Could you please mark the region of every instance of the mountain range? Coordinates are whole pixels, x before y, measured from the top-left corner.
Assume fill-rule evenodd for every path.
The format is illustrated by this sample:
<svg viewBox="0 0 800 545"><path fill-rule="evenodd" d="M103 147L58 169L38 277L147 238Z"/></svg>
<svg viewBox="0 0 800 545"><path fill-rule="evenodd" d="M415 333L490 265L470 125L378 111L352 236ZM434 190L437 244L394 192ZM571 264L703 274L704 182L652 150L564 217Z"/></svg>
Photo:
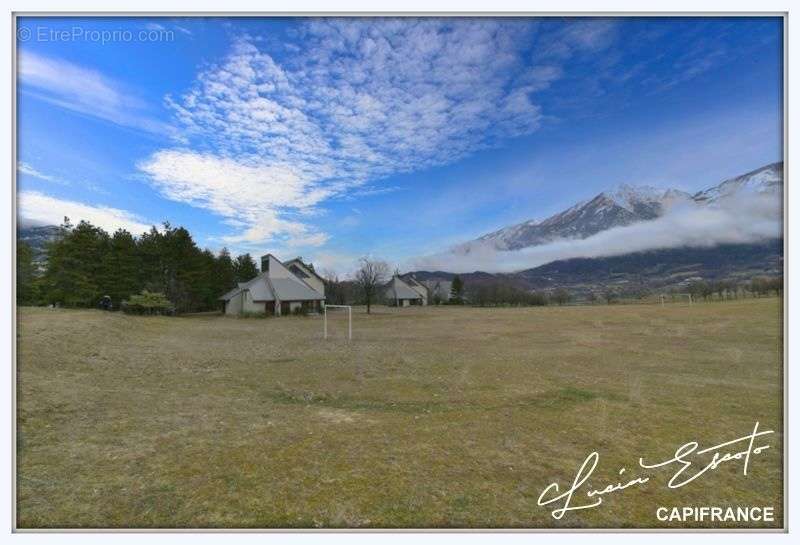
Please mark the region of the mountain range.
<svg viewBox="0 0 800 545"><path fill-rule="evenodd" d="M45 225L41 226L35 225L19 226L17 233L17 240L28 245L32 249L34 263L41 267L47 261L47 244L55 240L60 236L62 232L60 227L51 225Z"/></svg>
<svg viewBox="0 0 800 545"><path fill-rule="evenodd" d="M677 286L699 278L710 280L726 279L740 281L760 275L777 276L783 272L783 239L775 238L754 243L709 245L705 247L685 247L636 252L608 257L562 259L511 273L474 272L461 275L467 285L504 281L526 290L569 288L578 294L591 292L611 286L622 288L633 286L655 288ZM658 219L674 206L723 207L726 202L761 194L781 196L783 189L783 162L778 162L728 180L693 194L675 189L661 189L644 186L622 185L613 190L603 192L541 221L531 220L501 229L455 247L453 253L467 255L479 248L506 251L520 250L566 239L584 239L610 229ZM30 245L34 253L34 259L41 267L46 260L46 243L55 239L61 232L58 226L29 226L18 228L18 240ZM452 271L428 271L415 271L417 279L453 279Z"/></svg>
<svg viewBox="0 0 800 545"><path fill-rule="evenodd" d="M724 181L708 189L692 194L676 189L662 189L646 186L619 185L616 189L602 192L589 200L580 202L565 210L540 221L530 220L492 232L454 248L455 253L468 254L478 248L488 247L500 251L516 250L544 244L559 239L583 239L609 229L658 218L670 207L680 204L696 204L702 206L717 205L728 199L752 193L781 193L783 186L783 162L768 165L738 177Z"/></svg>
<svg viewBox="0 0 800 545"><path fill-rule="evenodd" d="M755 276L780 276L783 271L783 239L779 237L744 243L713 244L641 251L606 257L585 257L555 260L538 266L510 273L473 272L460 275L468 286L502 281L526 290L544 290L567 288L579 296L607 288L624 289L662 289L681 286L697 279L746 281ZM780 199L783 189L783 162L773 163L692 194L680 190L626 185L604 192L541 221L530 220L489 233L452 249L454 256L469 256L474 252L487 250L512 253L517 250L533 248L557 241L585 239L611 229L659 219L674 206L705 207L723 209L731 203L753 200L753 195L769 195ZM415 271L417 279L450 279L455 275L446 271Z"/></svg>

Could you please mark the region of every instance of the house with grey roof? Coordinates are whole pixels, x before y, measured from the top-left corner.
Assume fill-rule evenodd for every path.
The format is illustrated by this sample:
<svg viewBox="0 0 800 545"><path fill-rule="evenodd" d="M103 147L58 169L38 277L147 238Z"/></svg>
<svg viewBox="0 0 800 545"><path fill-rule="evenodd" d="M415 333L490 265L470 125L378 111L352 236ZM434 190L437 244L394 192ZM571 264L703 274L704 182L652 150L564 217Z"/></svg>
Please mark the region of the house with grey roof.
<svg viewBox="0 0 800 545"><path fill-rule="evenodd" d="M247 313L262 313L278 316L291 314L299 311L316 312L323 308L325 299L324 292L317 289L314 282L300 277L282 262L270 254L261 257L261 273L250 281L242 283L219 298L224 304L225 315L241 315Z"/></svg>
<svg viewBox="0 0 800 545"><path fill-rule="evenodd" d="M415 278L414 274L408 273L400 277L407 285L419 294L422 298L422 305L427 305L429 301L429 293L428 288Z"/></svg>
<svg viewBox="0 0 800 545"><path fill-rule="evenodd" d="M446 303L451 299L452 281L439 279L429 279L421 282L427 289L429 294L429 300L430 304Z"/></svg>
<svg viewBox="0 0 800 545"><path fill-rule="evenodd" d="M395 275L384 287L384 298L387 305L403 307L413 305L424 305L427 299L423 297L420 293L413 288L399 276Z"/></svg>

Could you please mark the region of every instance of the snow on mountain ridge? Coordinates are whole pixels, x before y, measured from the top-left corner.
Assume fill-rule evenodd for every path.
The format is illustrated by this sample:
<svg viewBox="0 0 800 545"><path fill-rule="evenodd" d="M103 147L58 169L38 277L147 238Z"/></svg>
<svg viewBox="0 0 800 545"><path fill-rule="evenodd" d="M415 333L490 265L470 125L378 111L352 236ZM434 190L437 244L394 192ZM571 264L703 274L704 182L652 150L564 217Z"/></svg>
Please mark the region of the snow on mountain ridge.
<svg viewBox="0 0 800 545"><path fill-rule="evenodd" d="M693 198L697 203L709 204L738 195L773 193L781 191L783 184L783 162L768 165L738 177L726 180L716 186L695 194Z"/></svg>
<svg viewBox="0 0 800 545"><path fill-rule="evenodd" d="M661 202L672 192L678 192L678 190L657 188L649 185L636 186L623 183L612 190L600 193L613 201L617 205L632 211L637 203L646 202ZM690 195L686 194L687 198Z"/></svg>
<svg viewBox="0 0 800 545"><path fill-rule="evenodd" d="M677 189L621 184L613 189L601 193L587 201L582 201L565 210L540 221L532 220L504 228L482 236L476 240L458 246L454 250L459 253L468 253L488 248L496 250L514 250L547 243L553 240L567 238L582 239L608 229L638 222L656 219L665 213L667 209L677 204L713 205L718 201L737 195L752 193L771 193L781 191L783 182L783 163L775 163L726 181L693 195Z"/></svg>

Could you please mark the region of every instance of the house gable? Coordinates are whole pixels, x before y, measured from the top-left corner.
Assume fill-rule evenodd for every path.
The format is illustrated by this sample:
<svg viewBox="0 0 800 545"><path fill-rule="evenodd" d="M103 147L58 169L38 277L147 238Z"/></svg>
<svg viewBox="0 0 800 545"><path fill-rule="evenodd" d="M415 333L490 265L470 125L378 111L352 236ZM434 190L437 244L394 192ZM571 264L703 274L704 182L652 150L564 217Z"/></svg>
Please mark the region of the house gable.
<svg viewBox="0 0 800 545"><path fill-rule="evenodd" d="M294 274L315 290L319 292L324 296L325 294L325 280L315 272L313 268L310 267L299 258L295 258L286 262L285 266Z"/></svg>

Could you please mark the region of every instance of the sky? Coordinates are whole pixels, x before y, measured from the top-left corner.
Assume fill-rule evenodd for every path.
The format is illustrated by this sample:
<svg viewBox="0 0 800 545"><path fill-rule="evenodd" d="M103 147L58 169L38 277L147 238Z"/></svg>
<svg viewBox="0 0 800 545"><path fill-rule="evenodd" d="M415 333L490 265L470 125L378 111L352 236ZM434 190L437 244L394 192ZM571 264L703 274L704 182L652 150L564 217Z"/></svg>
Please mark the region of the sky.
<svg viewBox="0 0 800 545"><path fill-rule="evenodd" d="M59 224L66 215L74 224L83 218L112 232L120 227L137 234L166 222L188 228L201 247L308 259L321 268L347 274L362 255L376 256L402 268L417 259L514 223L543 218L619 184L671 187L693 192L782 159L782 20L778 18L321 18L22 18L18 19L18 216L23 224Z"/></svg>

